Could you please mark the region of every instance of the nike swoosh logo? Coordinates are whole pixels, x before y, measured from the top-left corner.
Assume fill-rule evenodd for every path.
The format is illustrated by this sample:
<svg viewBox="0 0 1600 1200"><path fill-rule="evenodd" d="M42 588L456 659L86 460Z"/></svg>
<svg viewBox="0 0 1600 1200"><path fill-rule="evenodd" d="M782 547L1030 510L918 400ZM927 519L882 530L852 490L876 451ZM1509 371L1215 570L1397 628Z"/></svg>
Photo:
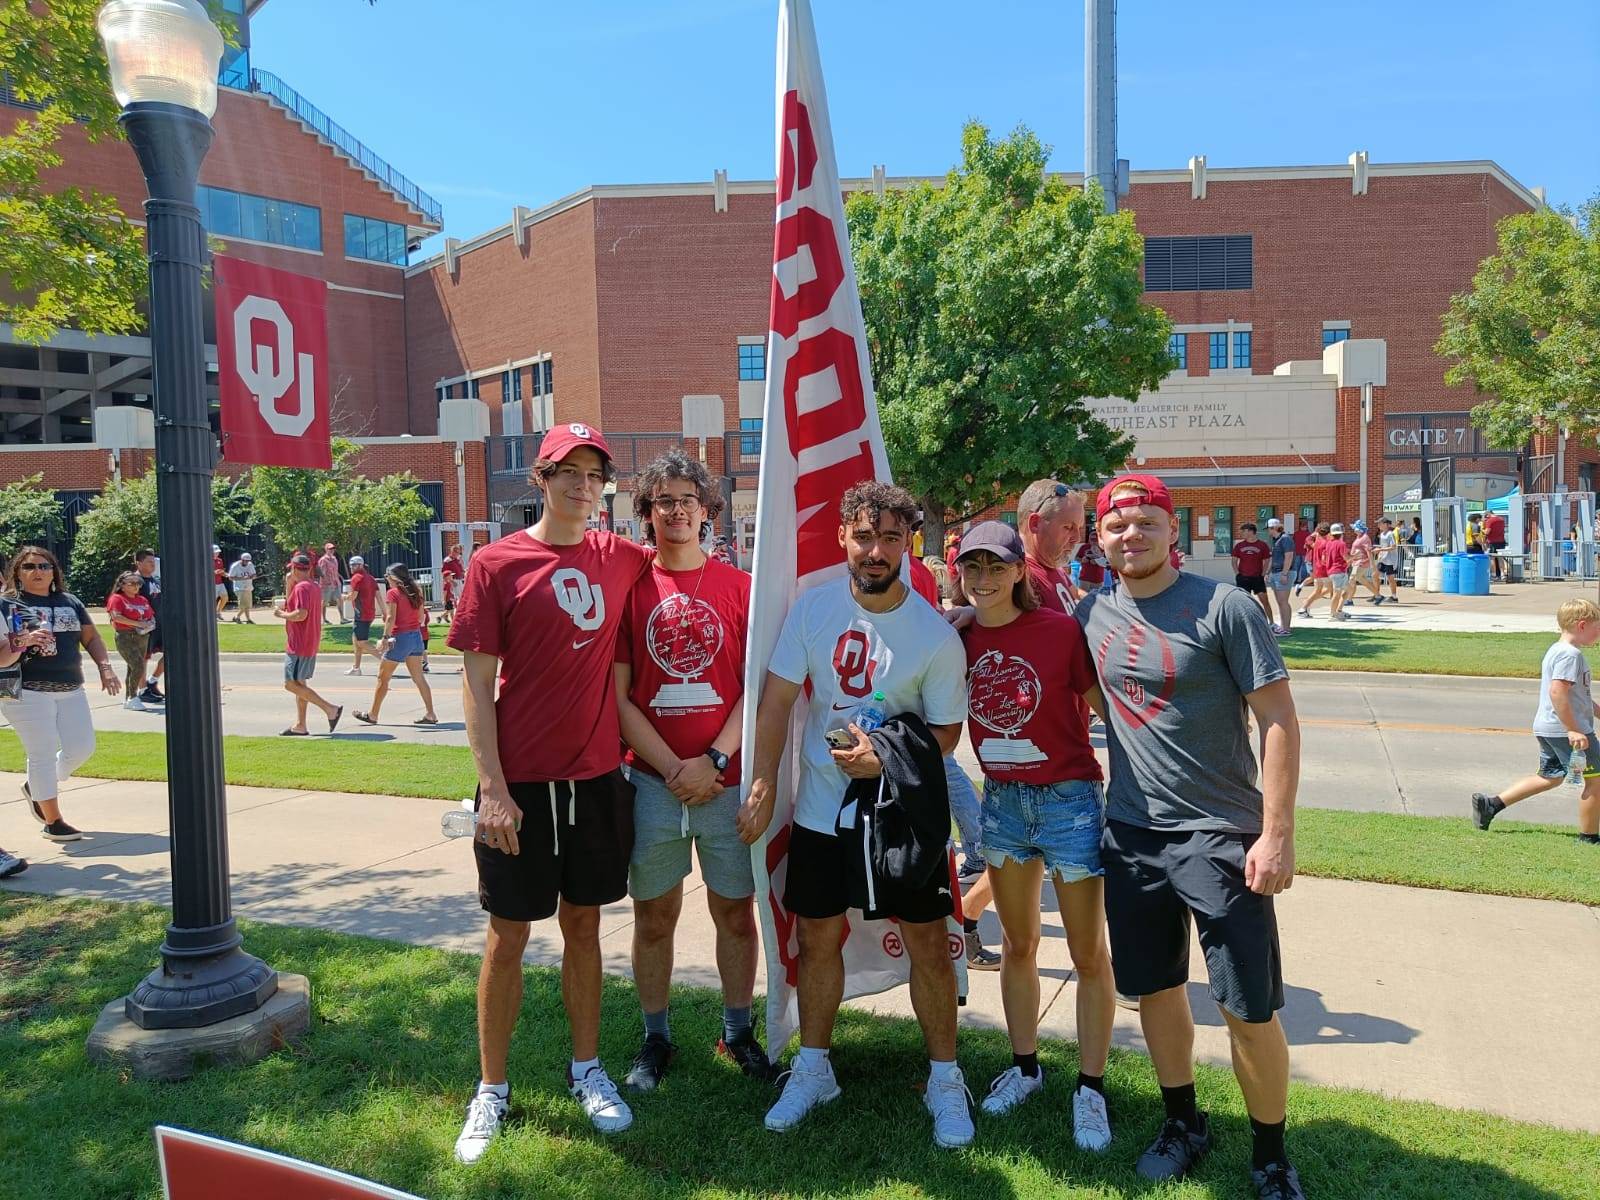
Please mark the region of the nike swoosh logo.
<svg viewBox="0 0 1600 1200"><path fill-rule="evenodd" d="M836 712L851 711L855 709L859 705L853 704L840 705L835 702L832 706L832 710Z"/></svg>
<svg viewBox="0 0 1600 1200"><path fill-rule="evenodd" d="M572 649L577 650L591 643L596 639L592 637L592 638L581 641L574 641L572 644Z"/></svg>

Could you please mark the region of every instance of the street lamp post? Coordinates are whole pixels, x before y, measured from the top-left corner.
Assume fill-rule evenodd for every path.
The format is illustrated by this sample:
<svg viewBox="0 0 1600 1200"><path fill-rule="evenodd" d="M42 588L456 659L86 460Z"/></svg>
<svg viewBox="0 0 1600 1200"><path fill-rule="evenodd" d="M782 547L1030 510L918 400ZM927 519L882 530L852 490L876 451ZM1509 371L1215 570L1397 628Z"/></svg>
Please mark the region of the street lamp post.
<svg viewBox="0 0 1600 1200"><path fill-rule="evenodd" d="M210 144L222 39L197 0L108 0L97 17L115 95L124 108L120 120L145 175L148 242L158 513L164 575L161 613L167 666L167 751L173 918L160 949L161 963L125 1000L126 1018L142 1029L183 1029L209 1025L259 1009L279 987L276 971L244 951L231 913L216 629L213 615L211 482L216 456L205 388L206 365L202 315L204 235L194 197L198 171Z"/></svg>

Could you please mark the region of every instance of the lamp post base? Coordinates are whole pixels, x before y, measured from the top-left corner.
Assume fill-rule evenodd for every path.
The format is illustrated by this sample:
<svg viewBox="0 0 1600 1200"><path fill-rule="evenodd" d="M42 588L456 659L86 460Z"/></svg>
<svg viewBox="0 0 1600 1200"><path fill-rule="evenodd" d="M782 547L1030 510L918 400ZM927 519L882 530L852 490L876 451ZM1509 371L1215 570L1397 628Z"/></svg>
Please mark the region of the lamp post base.
<svg viewBox="0 0 1600 1200"><path fill-rule="evenodd" d="M259 1010L279 988L278 973L265 963L235 946L219 955L193 960L168 958L125 998L124 1008L127 1019L142 1030L166 1030L204 1027Z"/></svg>
<svg viewBox="0 0 1600 1200"><path fill-rule="evenodd" d="M310 986L305 976L284 974L275 978L275 990L258 1009L199 1028L142 1028L129 1019L128 998L113 1001L104 1008L88 1039L87 1054L92 1063L128 1072L135 1079L171 1081L186 1078L206 1065L241 1066L252 1063L303 1037L310 1027Z"/></svg>

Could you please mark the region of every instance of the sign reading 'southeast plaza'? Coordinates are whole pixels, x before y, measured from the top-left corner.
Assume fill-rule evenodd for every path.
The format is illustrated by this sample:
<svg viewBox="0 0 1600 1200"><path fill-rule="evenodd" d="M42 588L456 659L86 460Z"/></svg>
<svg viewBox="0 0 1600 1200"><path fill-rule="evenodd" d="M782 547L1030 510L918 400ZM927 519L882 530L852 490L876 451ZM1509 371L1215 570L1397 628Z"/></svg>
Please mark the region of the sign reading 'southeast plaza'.
<svg viewBox="0 0 1600 1200"><path fill-rule="evenodd" d="M1089 409L1096 418L1136 440L1135 455L1153 459L1234 456L1287 456L1333 453L1336 435L1335 408L1336 381L1331 375L1309 374L1170 375L1157 392L1143 393L1134 403L1116 398L1090 400Z"/></svg>

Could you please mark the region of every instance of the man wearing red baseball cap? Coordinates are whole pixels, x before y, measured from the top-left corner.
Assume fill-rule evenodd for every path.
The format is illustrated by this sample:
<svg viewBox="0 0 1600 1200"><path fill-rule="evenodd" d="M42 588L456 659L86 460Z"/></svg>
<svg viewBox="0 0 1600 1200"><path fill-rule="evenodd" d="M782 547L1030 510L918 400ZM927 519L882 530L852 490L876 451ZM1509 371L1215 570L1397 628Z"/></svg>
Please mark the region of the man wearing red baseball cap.
<svg viewBox="0 0 1600 1200"><path fill-rule="evenodd" d="M601 431L576 421L556 426L544 437L531 477L545 498L541 520L478 551L471 557L447 643L463 652L464 712L478 779L476 853L480 903L490 917L478 992L481 1081L454 1151L460 1162L476 1162L498 1131L509 1107L507 1057L523 994L522 958L532 923L557 914L563 938L562 991L573 1046L568 1085L587 1116L601 1133L620 1132L633 1117L598 1058L601 987L600 908L625 897L633 837L634 788L623 778L613 658L630 588L651 569L651 550L587 525L615 471Z"/></svg>
<svg viewBox="0 0 1600 1200"><path fill-rule="evenodd" d="M1141 997L1141 1023L1162 1090L1167 1120L1137 1162L1139 1175L1154 1180L1182 1178L1212 1146L1208 1118L1197 1110L1193 1077L1193 1019L1187 996L1191 921L1197 925L1213 993L1229 1029L1235 1068L1254 1132L1252 1177L1259 1196L1279 1200L1304 1198L1283 1144L1289 1050L1276 1011L1284 1005L1277 930L1271 897L1290 886L1294 873L1293 814L1299 767L1299 729L1282 654L1261 607L1238 587L1177 570L1169 557L1177 532L1170 492L1158 478L1138 474L1116 477L1097 494L1097 539L1122 584L1114 593L1087 595L1077 609L1106 701L1111 772L1102 849L1106 910L1117 991ZM1246 722L1247 707L1262 732L1260 780Z"/></svg>

